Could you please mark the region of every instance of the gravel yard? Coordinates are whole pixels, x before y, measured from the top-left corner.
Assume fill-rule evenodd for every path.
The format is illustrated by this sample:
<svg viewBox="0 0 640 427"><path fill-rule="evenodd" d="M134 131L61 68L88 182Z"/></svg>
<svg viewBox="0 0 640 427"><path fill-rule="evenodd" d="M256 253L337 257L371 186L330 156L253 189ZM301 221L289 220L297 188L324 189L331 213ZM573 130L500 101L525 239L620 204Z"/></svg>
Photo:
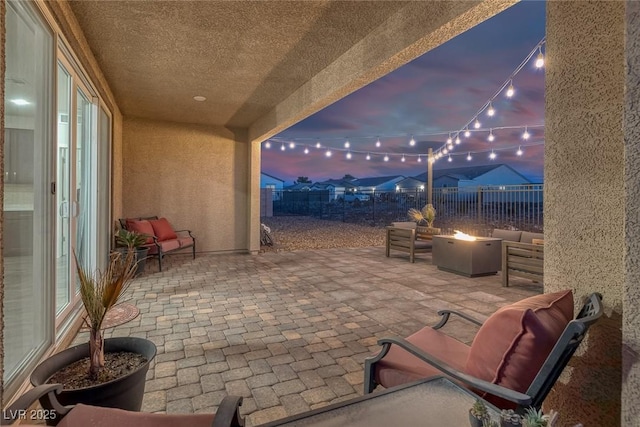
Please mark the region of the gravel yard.
<svg viewBox="0 0 640 427"><path fill-rule="evenodd" d="M312 249L343 248L380 246L385 245L385 233L383 228L366 226L336 221L323 220L305 216L281 216L275 217L262 218L262 222L270 228L275 250L283 250L287 251Z"/></svg>

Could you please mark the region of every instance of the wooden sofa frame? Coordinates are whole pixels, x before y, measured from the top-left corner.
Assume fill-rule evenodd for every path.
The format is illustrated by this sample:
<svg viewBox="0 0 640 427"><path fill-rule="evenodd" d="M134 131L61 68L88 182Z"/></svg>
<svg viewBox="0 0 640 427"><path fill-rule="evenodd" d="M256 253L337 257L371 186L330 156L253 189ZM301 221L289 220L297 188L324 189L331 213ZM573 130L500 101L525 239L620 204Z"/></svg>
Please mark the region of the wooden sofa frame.
<svg viewBox="0 0 640 427"><path fill-rule="evenodd" d="M535 282L543 282L544 268L544 246L536 244L509 241L503 240L502 245L502 287L509 287L509 280L511 276L517 276L532 280Z"/></svg>
<svg viewBox="0 0 640 427"><path fill-rule="evenodd" d="M603 314L602 295L598 293L593 293L586 298L583 306L575 319L568 323L556 343L527 390L523 393L471 376L452 367L445 361L436 358L422 349L403 338L382 338L377 342L382 348L378 354L365 359L364 380L364 394L371 393L377 385L375 378L375 365L386 356L392 345L398 346L450 377L475 390L488 393L516 404L516 412L522 413L528 407L541 408L543 402L587 333L590 326L598 320ZM441 320L432 328L443 334L440 330L448 321L451 315L455 315L477 326L482 326L482 322L464 313L450 310L438 311L438 315L442 316Z"/></svg>
<svg viewBox="0 0 640 427"><path fill-rule="evenodd" d="M163 248L156 236L151 236L153 239L153 243L145 245L143 247L155 247L157 252L147 256L152 257L158 257L159 271L162 272L162 261L164 256L170 253L189 248L192 248L193 259L196 259L196 240L191 231L191 230L186 229L184 230L173 230L180 237L179 233L187 233L192 240L192 244L180 246L170 250L163 250ZM120 226L124 229L127 229L127 220L157 220L158 216L152 216L150 217L124 218L119 219Z"/></svg>
<svg viewBox="0 0 640 427"><path fill-rule="evenodd" d="M431 252L432 248L430 239L417 239L417 232L415 228L405 228L388 226L386 229L386 256L389 257L391 250L395 250L408 253L410 262L415 262L415 254Z"/></svg>

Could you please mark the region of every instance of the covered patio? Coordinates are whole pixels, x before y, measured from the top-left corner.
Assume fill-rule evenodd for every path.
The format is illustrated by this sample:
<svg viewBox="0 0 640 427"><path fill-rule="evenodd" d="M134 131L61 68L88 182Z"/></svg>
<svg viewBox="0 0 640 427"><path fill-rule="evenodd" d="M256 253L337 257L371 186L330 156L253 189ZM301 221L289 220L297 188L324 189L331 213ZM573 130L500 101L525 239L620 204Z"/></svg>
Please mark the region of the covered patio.
<svg viewBox="0 0 640 427"><path fill-rule="evenodd" d="M438 321L437 310L447 308L462 310L482 320L504 305L542 292L542 285L525 280L518 281L507 288L501 287L500 276L468 278L437 270L431 263L431 254L419 255L412 265L403 253L386 259L383 247L364 247L263 253L256 256L237 254L200 256L194 261L188 256L168 256L168 268L160 274L154 264L128 288L128 301L140 309L140 316L107 332L107 336L131 336L148 338L158 346L158 354L147 378L142 411L176 413L214 412L226 394L244 396L242 413L247 416L247 426L256 425L363 394L363 359L378 348L377 339L386 336L405 336ZM469 344L477 330L458 320L451 320L446 332ZM86 342L87 333L79 333L77 343Z"/></svg>

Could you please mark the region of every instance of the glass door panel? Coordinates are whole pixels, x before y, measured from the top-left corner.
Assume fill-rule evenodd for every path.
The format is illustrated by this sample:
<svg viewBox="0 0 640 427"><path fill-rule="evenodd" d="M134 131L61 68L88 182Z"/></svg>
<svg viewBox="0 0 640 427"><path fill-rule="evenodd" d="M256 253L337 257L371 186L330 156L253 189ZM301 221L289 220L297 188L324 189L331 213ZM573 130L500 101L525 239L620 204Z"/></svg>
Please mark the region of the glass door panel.
<svg viewBox="0 0 640 427"><path fill-rule="evenodd" d="M71 242L70 235L70 219L71 211L70 188L70 149L71 135L70 122L71 100L71 77L62 64L58 64L58 96L57 153L56 206L57 210L56 214L56 312L60 313L71 301L70 288L69 284L71 280L70 271L70 246Z"/></svg>

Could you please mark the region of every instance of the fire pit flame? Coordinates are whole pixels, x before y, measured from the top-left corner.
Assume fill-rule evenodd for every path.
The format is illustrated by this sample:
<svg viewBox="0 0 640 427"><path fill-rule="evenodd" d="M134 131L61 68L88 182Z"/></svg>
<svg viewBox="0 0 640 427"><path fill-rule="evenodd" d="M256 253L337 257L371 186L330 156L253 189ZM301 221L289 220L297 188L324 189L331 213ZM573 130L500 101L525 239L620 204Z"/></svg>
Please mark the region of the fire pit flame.
<svg viewBox="0 0 640 427"><path fill-rule="evenodd" d="M460 240L471 241L475 241L476 239L476 237L469 235L458 230L453 230L455 231L454 238Z"/></svg>

